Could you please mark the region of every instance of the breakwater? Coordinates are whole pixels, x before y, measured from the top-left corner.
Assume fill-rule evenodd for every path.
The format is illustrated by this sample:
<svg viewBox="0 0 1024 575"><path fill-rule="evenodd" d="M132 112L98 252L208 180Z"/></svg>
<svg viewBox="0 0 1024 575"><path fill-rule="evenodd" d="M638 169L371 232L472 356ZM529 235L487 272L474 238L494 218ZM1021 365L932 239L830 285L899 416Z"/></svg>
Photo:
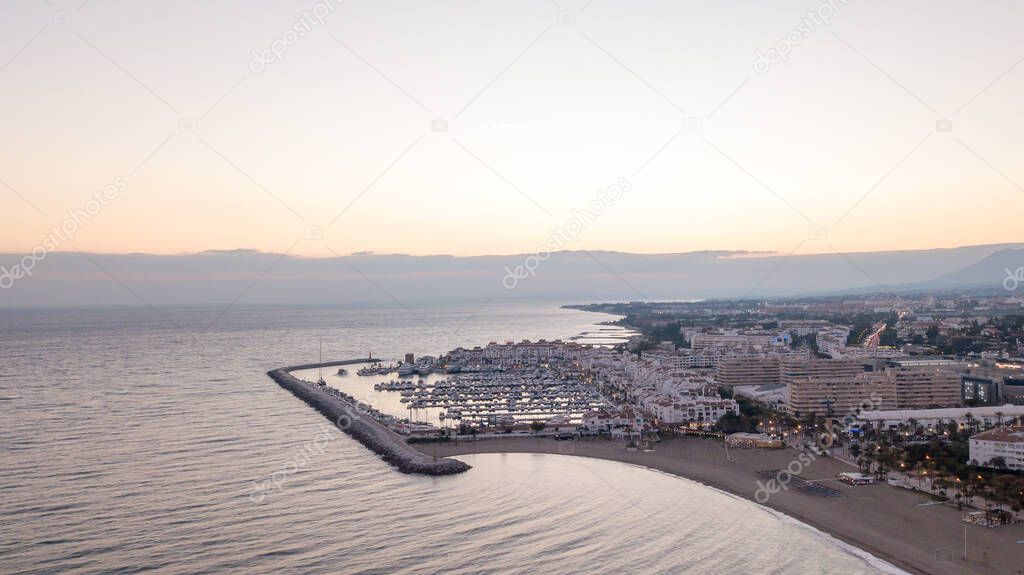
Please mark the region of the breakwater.
<svg viewBox="0 0 1024 575"><path fill-rule="evenodd" d="M292 371L372 362L377 360L365 359L354 359L279 368L266 373L277 383L329 418L337 427L360 442L403 473L414 473L430 475L446 475L464 472L471 468L468 464L451 458L434 458L412 448L401 435L389 429L362 411L351 401L320 386L303 381L293 376Z"/></svg>

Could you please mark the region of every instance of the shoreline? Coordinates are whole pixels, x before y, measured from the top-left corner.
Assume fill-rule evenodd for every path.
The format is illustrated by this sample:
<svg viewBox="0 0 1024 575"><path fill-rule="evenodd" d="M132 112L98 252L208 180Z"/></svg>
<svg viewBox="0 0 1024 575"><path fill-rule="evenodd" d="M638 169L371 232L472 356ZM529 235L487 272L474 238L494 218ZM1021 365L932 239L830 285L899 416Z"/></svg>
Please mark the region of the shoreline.
<svg viewBox="0 0 1024 575"><path fill-rule="evenodd" d="M458 460L444 457L438 458L424 453L414 448L401 436L364 413L346 399L332 392L334 388L326 388L300 380L291 374L292 371L379 361L367 358L336 361L279 368L270 371L266 374L282 387L331 420L333 424L403 473L431 475L450 475L464 472L470 469L470 465Z"/></svg>
<svg viewBox="0 0 1024 575"><path fill-rule="evenodd" d="M544 438L508 438L417 445L423 450L427 447L444 457L485 453L529 453L578 456L621 462L688 479L733 496L743 498L805 525L907 572L942 575L959 575L965 573L1015 573L1024 550L1016 541L1024 538L1024 529L1019 524L988 529L960 522L961 511L945 505L928 504L932 499L926 494L891 486L885 483L859 487L849 486L834 479L839 472L852 470L848 464L829 458L817 458L799 474L806 479L822 482L841 493L839 497L824 497L803 493L792 488L772 494L764 504L757 501L758 481L763 485L768 479L757 474L758 470L784 468L798 453L791 449L765 450L732 448L727 453L720 442L695 438L671 438L657 444L654 452L626 451L623 443L606 440L557 441ZM962 560L965 526L967 535L967 561Z"/></svg>

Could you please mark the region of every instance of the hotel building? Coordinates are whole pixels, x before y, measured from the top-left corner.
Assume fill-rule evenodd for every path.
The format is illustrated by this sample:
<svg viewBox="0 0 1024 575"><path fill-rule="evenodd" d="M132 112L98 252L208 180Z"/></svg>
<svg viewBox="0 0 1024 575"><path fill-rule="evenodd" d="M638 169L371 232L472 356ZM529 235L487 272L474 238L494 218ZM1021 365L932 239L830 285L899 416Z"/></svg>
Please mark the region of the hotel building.
<svg viewBox="0 0 1024 575"><path fill-rule="evenodd" d="M828 378L851 378L865 372L863 364L857 361L845 360L812 359L801 361L783 361L780 366L780 382L788 385L798 379L823 377Z"/></svg>
<svg viewBox="0 0 1024 575"><path fill-rule="evenodd" d="M776 384L780 382L780 360L777 356L747 355L739 357L723 358L716 367L715 377L718 384L724 387L731 387L745 385L765 385Z"/></svg>
<svg viewBox="0 0 1024 575"><path fill-rule="evenodd" d="M892 381L895 388L897 405L899 409L921 409L957 406L961 405L961 385L960 376L953 372L935 368L915 367L891 367L885 369L885 375Z"/></svg>
<svg viewBox="0 0 1024 575"><path fill-rule="evenodd" d="M982 466L993 466L992 459L1001 458L1006 462L1002 468L1013 470L1024 470L1024 427L1014 427L1012 428L999 428L983 432L970 438L969 443L970 459Z"/></svg>
<svg viewBox="0 0 1024 575"><path fill-rule="evenodd" d="M895 389L891 381L883 375L875 373L861 372L852 375L816 376L791 377L787 387L787 411L794 415L802 415L812 413L842 417L864 408L883 409L893 409L897 406Z"/></svg>

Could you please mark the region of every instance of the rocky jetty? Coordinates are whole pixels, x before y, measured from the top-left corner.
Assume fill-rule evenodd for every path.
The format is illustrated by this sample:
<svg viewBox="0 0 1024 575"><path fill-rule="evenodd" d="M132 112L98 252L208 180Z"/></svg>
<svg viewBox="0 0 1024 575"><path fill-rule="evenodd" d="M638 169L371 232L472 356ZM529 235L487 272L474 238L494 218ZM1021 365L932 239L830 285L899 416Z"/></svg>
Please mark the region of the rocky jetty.
<svg viewBox="0 0 1024 575"><path fill-rule="evenodd" d="M337 427L357 440L402 472L430 475L448 475L464 472L471 468L468 464L451 458L434 458L412 448L402 436L389 429L358 409L352 402L331 393L320 386L303 381L291 375L292 371L370 362L370 359L356 359L278 368L267 373L269 377L330 419Z"/></svg>

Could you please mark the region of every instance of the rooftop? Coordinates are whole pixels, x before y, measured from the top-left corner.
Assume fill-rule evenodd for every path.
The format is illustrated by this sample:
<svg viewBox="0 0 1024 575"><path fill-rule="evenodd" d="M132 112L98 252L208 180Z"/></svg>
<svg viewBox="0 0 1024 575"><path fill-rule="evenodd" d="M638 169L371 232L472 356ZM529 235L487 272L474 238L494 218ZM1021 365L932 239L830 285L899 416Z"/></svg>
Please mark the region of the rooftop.
<svg viewBox="0 0 1024 575"><path fill-rule="evenodd" d="M1014 427L1010 428L993 429L971 437L972 440L994 441L1012 443L1024 443L1024 427Z"/></svg>
<svg viewBox="0 0 1024 575"><path fill-rule="evenodd" d="M969 413L976 418L983 417L998 417L1000 413L1005 418L1020 416L1024 416L1024 405L1014 405L1009 404L1000 406L992 406L930 409L908 410L864 411L858 414L858 419L874 421L916 418L917 419L953 419L965 417Z"/></svg>

